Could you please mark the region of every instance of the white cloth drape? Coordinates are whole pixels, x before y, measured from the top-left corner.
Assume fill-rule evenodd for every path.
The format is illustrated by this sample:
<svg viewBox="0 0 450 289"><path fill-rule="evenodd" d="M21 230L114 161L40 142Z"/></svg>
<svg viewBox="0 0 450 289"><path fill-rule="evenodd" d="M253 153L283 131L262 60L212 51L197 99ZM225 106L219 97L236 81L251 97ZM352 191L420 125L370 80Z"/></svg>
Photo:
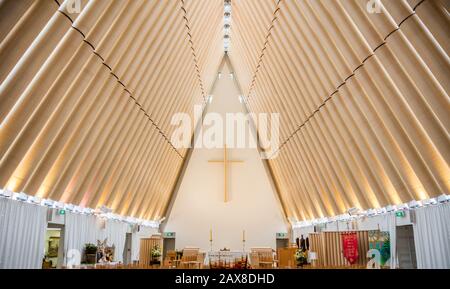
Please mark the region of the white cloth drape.
<svg viewBox="0 0 450 289"><path fill-rule="evenodd" d="M96 245L98 240L103 242L107 238L107 245L111 246L115 246L115 262L123 262L123 255L127 233L129 229L129 225L127 223L111 220L102 219L92 215L84 215L69 213L67 213L65 222L66 226L65 235L65 264L79 265L83 255L85 245L88 243L92 243ZM78 251L80 255L77 257Z"/></svg>
<svg viewBox="0 0 450 289"><path fill-rule="evenodd" d="M26 203L0 197L0 269L36 269L41 268L44 255L45 237L47 226L47 207ZM115 262L123 262L124 253L127 233L131 231L130 225L126 223L112 220L107 220L91 215L85 215L66 212L63 238L64 242L64 265L79 265L83 260L84 248L87 243L97 244L97 240L103 241L108 238L107 244L115 247ZM134 232L132 238L132 260L139 260L139 247L141 238L147 238L158 232L158 229L141 227L139 232Z"/></svg>
<svg viewBox="0 0 450 289"><path fill-rule="evenodd" d="M83 215L67 212L65 219L64 246L64 264L79 265L82 260L81 259L85 245L85 244L90 243L96 244L97 240L97 218L92 215Z"/></svg>
<svg viewBox="0 0 450 289"><path fill-rule="evenodd" d="M102 241L107 238L107 244L111 246L114 245L115 247L115 262L123 262L123 256L125 245L126 238L126 234L129 229L129 225L125 223L112 220L107 220L104 229L100 229L97 233L97 239Z"/></svg>
<svg viewBox="0 0 450 289"><path fill-rule="evenodd" d="M0 269L37 269L42 268L42 262L44 255L45 238L47 223L47 208L31 204L4 198L0 198Z"/></svg>
<svg viewBox="0 0 450 289"><path fill-rule="evenodd" d="M394 269L398 267L398 259L397 252L396 247L397 249L396 243L397 245L396 235L397 225L397 221L395 213L391 213L385 216L385 222L384 227L387 232L389 232L390 238L390 251L391 255L390 262L390 268Z"/></svg>
<svg viewBox="0 0 450 289"><path fill-rule="evenodd" d="M414 227L414 235L416 251L417 264L419 269L450 269L450 203L442 205L417 209L415 213L416 215L416 221Z"/></svg>

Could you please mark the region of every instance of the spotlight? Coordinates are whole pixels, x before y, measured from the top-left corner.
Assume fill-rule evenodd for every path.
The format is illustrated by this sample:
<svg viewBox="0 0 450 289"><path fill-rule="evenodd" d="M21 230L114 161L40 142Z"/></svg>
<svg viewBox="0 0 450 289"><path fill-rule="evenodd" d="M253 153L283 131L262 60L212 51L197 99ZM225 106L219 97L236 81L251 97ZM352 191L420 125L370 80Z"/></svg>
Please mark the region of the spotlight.
<svg viewBox="0 0 450 289"><path fill-rule="evenodd" d="M28 196L24 193L23 192L19 193L13 193L13 198L16 200L26 202L28 200Z"/></svg>
<svg viewBox="0 0 450 289"><path fill-rule="evenodd" d="M359 208L353 207L354 208L350 208L347 212L350 216L354 215L358 215L361 211Z"/></svg>
<svg viewBox="0 0 450 289"><path fill-rule="evenodd" d="M387 212L391 212L395 211L395 207L391 205L389 205L385 208Z"/></svg>
<svg viewBox="0 0 450 289"><path fill-rule="evenodd" d="M102 206L99 208L97 209L101 212L100 213L106 214L114 212L113 211L112 209L108 208L107 207L103 205L104 206Z"/></svg>
<svg viewBox="0 0 450 289"><path fill-rule="evenodd" d="M74 211L75 207L73 204L66 204L64 207L65 210L72 212Z"/></svg>
<svg viewBox="0 0 450 289"><path fill-rule="evenodd" d="M41 204L42 200L42 199L36 196L31 196L33 197L30 197L29 201L32 203L37 204Z"/></svg>
<svg viewBox="0 0 450 289"><path fill-rule="evenodd" d="M13 195L14 194L10 191L6 189L2 190L0 190L0 196L8 198L11 198Z"/></svg>
<svg viewBox="0 0 450 289"><path fill-rule="evenodd" d="M442 194L444 195L442 195L437 198L437 202L442 203L444 203L450 200L450 196L448 195Z"/></svg>
<svg viewBox="0 0 450 289"><path fill-rule="evenodd" d="M421 203L417 201L414 200L410 202L409 201L408 206L411 208L417 208L421 206Z"/></svg>
<svg viewBox="0 0 450 289"><path fill-rule="evenodd" d="M43 199L41 203L43 205L47 207L53 208L55 203L53 200L47 199Z"/></svg>

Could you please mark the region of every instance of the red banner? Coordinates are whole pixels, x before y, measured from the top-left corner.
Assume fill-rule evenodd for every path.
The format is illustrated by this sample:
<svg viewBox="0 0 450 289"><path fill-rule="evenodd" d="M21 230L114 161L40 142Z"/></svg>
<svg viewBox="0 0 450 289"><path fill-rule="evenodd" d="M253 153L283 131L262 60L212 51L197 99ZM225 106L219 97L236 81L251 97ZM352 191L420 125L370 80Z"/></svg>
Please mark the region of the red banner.
<svg viewBox="0 0 450 289"><path fill-rule="evenodd" d="M349 233L341 233L343 245L343 250L344 256L351 265L355 264L358 260L359 255L358 252L358 241L356 232L353 232Z"/></svg>

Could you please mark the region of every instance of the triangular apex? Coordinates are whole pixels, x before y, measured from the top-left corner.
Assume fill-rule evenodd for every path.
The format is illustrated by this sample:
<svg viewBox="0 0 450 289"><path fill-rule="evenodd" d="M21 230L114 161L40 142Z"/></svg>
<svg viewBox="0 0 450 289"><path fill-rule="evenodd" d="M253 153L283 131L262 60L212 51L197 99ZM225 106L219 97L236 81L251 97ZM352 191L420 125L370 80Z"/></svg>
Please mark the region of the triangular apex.
<svg viewBox="0 0 450 289"><path fill-rule="evenodd" d="M194 147L180 182L179 188L174 196L173 204L164 227L164 232L176 232L176 249L182 249L189 246L198 247L205 251L227 248L240 251L254 247L276 247L276 233L287 232L288 227L276 196L275 191L257 148L226 148L227 143L224 138L222 147L205 148ZM239 98L240 92L236 82L236 76L226 55L217 74L217 79L211 94L212 98L207 107L207 113L220 117L235 113L245 114L246 110ZM204 121L203 127L210 125Z"/></svg>

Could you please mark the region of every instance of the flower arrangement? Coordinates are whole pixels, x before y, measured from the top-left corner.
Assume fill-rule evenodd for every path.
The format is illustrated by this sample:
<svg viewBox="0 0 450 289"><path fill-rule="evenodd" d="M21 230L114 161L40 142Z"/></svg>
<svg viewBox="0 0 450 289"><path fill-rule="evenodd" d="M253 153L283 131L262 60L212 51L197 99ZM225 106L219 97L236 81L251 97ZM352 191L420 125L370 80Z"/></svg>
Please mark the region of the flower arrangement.
<svg viewBox="0 0 450 289"><path fill-rule="evenodd" d="M159 245L155 245L151 251L151 254L152 258L156 259L160 257L161 257L162 254Z"/></svg>
<svg viewBox="0 0 450 289"><path fill-rule="evenodd" d="M296 251L295 256L296 259L299 266L301 266L307 264L307 253L300 249Z"/></svg>

